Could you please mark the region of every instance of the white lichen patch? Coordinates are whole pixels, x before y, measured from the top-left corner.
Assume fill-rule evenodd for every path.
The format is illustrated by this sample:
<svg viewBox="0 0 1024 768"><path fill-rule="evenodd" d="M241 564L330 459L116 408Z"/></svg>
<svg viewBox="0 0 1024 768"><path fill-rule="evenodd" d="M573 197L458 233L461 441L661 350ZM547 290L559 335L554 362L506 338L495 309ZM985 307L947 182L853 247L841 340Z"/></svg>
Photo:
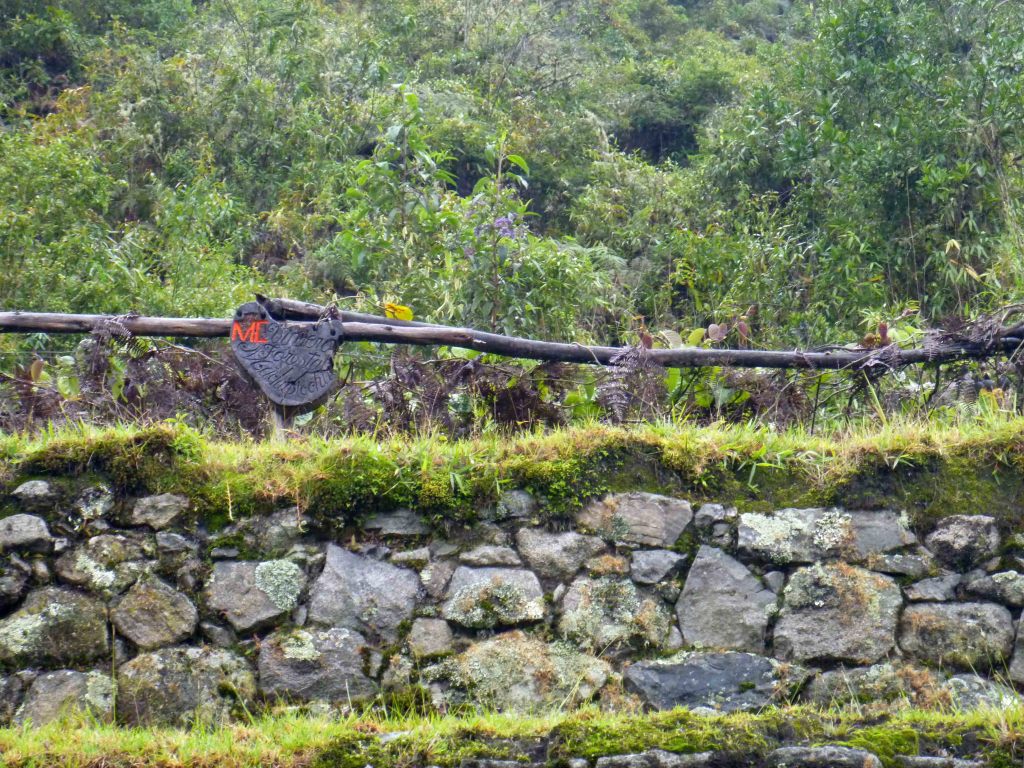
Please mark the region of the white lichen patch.
<svg viewBox="0 0 1024 768"><path fill-rule="evenodd" d="M18 616L13 616L0 624L0 658L15 658L28 653L40 636L46 623L46 618L43 613Z"/></svg>
<svg viewBox="0 0 1024 768"><path fill-rule="evenodd" d="M101 563L95 560L82 550L77 555L75 561L75 569L82 574L87 585L94 589L101 590L111 588L117 580L117 575L115 571L104 567Z"/></svg>
<svg viewBox="0 0 1024 768"><path fill-rule="evenodd" d="M431 681L447 680L454 687L470 693L473 701L503 709L529 711L552 706L564 706L588 699L605 684L611 669L607 663L582 653L572 644L558 642L549 644L516 630L476 644L459 656L424 670L424 679Z"/></svg>
<svg viewBox="0 0 1024 768"><path fill-rule="evenodd" d="M671 626L671 619L663 607L653 600L643 597L631 580L603 578L597 580L579 579L573 584L563 601L563 612L559 624L560 635L591 649L603 649L616 644L635 641L659 647L667 640Z"/></svg>
<svg viewBox="0 0 1024 768"><path fill-rule="evenodd" d="M787 563L792 561L796 555L794 542L802 538L809 537L812 533L806 521L800 518L792 510L782 510L774 515L767 515L756 513L741 514L741 525L749 531L751 538L748 544L749 548L761 553L777 563Z"/></svg>
<svg viewBox="0 0 1024 768"><path fill-rule="evenodd" d="M86 520L93 520L102 517L112 510L114 503L114 494L107 485L98 485L84 491L75 502L75 507L81 517Z"/></svg>
<svg viewBox="0 0 1024 768"><path fill-rule="evenodd" d="M99 672L93 671L88 673L84 698L84 702L90 711L101 713L112 712L114 707L114 683L110 677Z"/></svg>
<svg viewBox="0 0 1024 768"><path fill-rule="evenodd" d="M274 560L261 563L256 567L254 576L256 587L265 594L276 607L283 611L291 610L296 605L303 586L304 579L302 571L296 564L287 560Z"/></svg>
<svg viewBox="0 0 1024 768"><path fill-rule="evenodd" d="M544 615L544 608L541 599L531 599L520 586L496 578L485 584L472 584L459 590L447 606L446 617L466 626L482 628L541 620Z"/></svg>
<svg viewBox="0 0 1024 768"><path fill-rule="evenodd" d="M312 634L304 630L297 630L280 639L281 654L287 659L298 661L316 661L321 657L321 653L316 647Z"/></svg>
<svg viewBox="0 0 1024 768"><path fill-rule="evenodd" d="M853 546L855 535L852 518L849 514L833 508L827 510L815 520L812 540L815 546L825 553L834 554L844 553Z"/></svg>
<svg viewBox="0 0 1024 768"><path fill-rule="evenodd" d="M607 663L583 654L573 645L559 641L550 645L550 657L559 688L572 691L577 699L584 700L591 698L607 681L611 668Z"/></svg>

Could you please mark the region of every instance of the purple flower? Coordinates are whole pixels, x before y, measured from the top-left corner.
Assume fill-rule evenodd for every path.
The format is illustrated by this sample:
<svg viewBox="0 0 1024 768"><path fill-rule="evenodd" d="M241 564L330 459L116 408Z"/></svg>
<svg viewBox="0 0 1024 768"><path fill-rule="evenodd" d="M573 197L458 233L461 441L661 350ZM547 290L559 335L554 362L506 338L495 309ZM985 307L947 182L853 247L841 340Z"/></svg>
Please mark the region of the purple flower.
<svg viewBox="0 0 1024 768"><path fill-rule="evenodd" d="M508 216L503 216L498 218L494 221L493 226L500 236L508 238L514 238L515 234L510 217Z"/></svg>

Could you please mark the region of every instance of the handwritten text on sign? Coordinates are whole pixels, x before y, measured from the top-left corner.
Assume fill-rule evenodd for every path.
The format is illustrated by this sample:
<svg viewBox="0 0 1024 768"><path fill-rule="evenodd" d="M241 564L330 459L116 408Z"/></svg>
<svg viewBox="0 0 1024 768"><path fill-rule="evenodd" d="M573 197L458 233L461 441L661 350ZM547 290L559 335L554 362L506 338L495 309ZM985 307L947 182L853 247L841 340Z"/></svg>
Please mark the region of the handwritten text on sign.
<svg viewBox="0 0 1024 768"><path fill-rule="evenodd" d="M341 339L341 324L327 321L314 324L281 322L269 317L265 311L246 305L236 315L231 334L231 345L236 357L247 372L272 402L284 406L311 407L328 395L336 380L333 363L334 354Z"/></svg>

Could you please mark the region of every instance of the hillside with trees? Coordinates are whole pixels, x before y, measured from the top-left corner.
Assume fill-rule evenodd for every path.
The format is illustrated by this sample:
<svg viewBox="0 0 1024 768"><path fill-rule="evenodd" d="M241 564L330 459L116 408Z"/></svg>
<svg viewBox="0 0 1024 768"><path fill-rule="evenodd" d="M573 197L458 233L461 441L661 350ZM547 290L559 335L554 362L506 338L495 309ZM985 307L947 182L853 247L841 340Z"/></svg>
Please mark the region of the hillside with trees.
<svg viewBox="0 0 1024 768"><path fill-rule="evenodd" d="M42 3L5 0L0 8L0 253L5 264L0 306L33 310L223 315L257 290L360 307L398 299L424 319L556 339L628 342L640 316L649 328L683 333L757 308L755 330L759 343L813 344L855 338L882 318L913 317L930 322L1006 304L1019 294L1022 266L1021 156L1024 131L1024 17L1016 3L997 0L828 0L822 3L726 0L327 2L311 0L163 0Z"/></svg>

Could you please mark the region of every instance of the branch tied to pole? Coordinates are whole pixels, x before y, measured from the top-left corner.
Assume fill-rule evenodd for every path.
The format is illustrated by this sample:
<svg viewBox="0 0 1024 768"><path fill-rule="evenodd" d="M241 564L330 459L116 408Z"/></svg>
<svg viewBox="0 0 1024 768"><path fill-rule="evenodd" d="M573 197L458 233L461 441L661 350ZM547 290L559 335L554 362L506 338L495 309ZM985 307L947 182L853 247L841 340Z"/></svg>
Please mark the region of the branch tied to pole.
<svg viewBox="0 0 1024 768"><path fill-rule="evenodd" d="M464 328L393 319L297 301L259 296L240 307L231 319L154 317L131 314L117 316L0 311L0 333L89 333L112 322L134 336L227 338L242 369L276 406L294 415L318 406L337 387L333 359L342 342L368 341L380 343L463 348L500 356L545 361L612 366L632 347L597 346L522 338ZM1024 345L1024 324L1007 325L1008 316L1021 313L1021 307L1011 307L996 316L985 317L957 331L929 331L920 347L903 349L894 344L876 348L834 346L812 350L769 350L692 347L644 350L648 362L670 368L726 367L883 372L915 364L938 363L1012 355Z"/></svg>

